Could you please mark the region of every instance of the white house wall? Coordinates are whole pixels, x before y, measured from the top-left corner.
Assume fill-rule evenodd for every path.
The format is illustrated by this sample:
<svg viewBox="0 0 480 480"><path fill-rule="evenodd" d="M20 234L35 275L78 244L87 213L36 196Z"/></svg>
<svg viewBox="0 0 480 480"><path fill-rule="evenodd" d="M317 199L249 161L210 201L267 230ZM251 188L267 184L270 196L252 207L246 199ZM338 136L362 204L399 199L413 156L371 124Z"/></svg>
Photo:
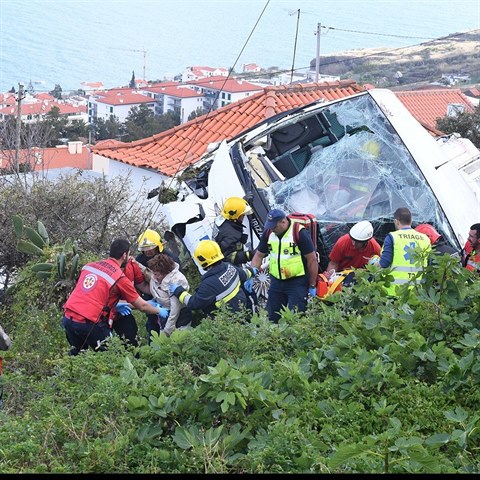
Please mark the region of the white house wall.
<svg viewBox="0 0 480 480"><path fill-rule="evenodd" d="M129 175L132 183L132 191L139 191L143 188L146 193L160 186L161 182L165 180L166 183L170 181L170 177L161 174L144 168L132 166L119 161L110 159L97 154L93 154L92 163L92 170L95 172L104 174L107 178L113 178L119 176L123 178Z"/></svg>

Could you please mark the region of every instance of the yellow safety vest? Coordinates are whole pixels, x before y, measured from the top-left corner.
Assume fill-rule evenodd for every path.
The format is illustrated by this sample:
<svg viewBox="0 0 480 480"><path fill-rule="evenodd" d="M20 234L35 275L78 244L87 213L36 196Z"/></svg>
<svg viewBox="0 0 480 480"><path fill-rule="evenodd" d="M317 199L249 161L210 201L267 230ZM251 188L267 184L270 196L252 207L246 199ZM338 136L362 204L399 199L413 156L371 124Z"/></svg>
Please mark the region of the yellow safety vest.
<svg viewBox="0 0 480 480"><path fill-rule="evenodd" d="M392 284L386 289L388 295L397 296L397 286L409 282L410 278L419 272L421 272L428 262L428 258L424 258L423 263L415 262L411 256L409 249L414 249L418 247L424 250L426 249L431 250L430 242L427 236L412 229L402 229L390 233L393 239L393 259L391 267L394 280ZM421 277L414 280L418 283L421 279Z"/></svg>
<svg viewBox="0 0 480 480"><path fill-rule="evenodd" d="M305 275L305 268L302 260L302 256L299 247L294 241L293 236L293 221L290 221L290 225L288 229L284 234L280 240L275 233L271 232L267 240L269 247L269 273L274 277L282 280ZM300 225L299 232L305 227Z"/></svg>

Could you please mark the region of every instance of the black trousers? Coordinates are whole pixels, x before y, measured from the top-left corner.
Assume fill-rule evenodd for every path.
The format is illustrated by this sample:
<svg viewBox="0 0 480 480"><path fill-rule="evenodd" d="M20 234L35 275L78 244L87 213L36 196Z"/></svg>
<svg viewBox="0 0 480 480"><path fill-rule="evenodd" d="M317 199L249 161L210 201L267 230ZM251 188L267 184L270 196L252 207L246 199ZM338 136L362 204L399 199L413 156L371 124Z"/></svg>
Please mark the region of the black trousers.
<svg viewBox="0 0 480 480"><path fill-rule="evenodd" d="M137 337L138 331L138 327L135 318L132 313L124 316L118 315L115 318L113 324L113 329L118 336L125 338L126 342L134 346L138 346L138 341Z"/></svg>
<svg viewBox="0 0 480 480"><path fill-rule="evenodd" d="M73 355L79 354L80 350L91 348L96 351L100 351L105 350L105 340L111 336L111 331L107 324L104 322L97 323L89 322L84 323L76 322L64 316L62 322L62 324L65 330L67 339L70 345L73 347L71 351Z"/></svg>

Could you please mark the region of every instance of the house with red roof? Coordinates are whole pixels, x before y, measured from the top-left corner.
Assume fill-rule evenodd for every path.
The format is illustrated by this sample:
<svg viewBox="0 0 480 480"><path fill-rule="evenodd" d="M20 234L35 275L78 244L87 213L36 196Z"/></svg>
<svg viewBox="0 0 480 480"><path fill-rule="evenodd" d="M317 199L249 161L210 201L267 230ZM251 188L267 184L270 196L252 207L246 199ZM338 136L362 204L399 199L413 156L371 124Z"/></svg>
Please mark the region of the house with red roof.
<svg viewBox="0 0 480 480"><path fill-rule="evenodd" d="M445 89L412 90L408 91L395 91L396 96L417 120L421 124L430 131L439 134L436 125L436 119L448 116L454 116L459 113L468 112L473 112L474 108L469 98L458 89L445 88Z"/></svg>
<svg viewBox="0 0 480 480"><path fill-rule="evenodd" d="M182 74L181 78L183 83L188 83L188 82L205 78L220 76L227 77L229 73L228 69L224 67L219 67L215 68L206 66L192 66L187 68Z"/></svg>
<svg viewBox="0 0 480 480"><path fill-rule="evenodd" d="M204 98L203 94L193 89L187 85L180 84L177 82L165 82L165 83L144 87L141 91L155 100L155 115L162 115L170 111L174 112L179 115L181 124L188 121L190 114L200 108L203 110L203 104Z"/></svg>
<svg viewBox="0 0 480 480"><path fill-rule="evenodd" d="M92 166L91 154L87 147L80 141L70 141L66 145L62 145L52 148L44 148L34 147L30 149L20 150L18 160L20 165L28 165L31 170L37 172L45 171L62 168L74 168L84 170L91 170ZM16 152L13 150L0 150L0 169L7 172L12 171L16 158Z"/></svg>
<svg viewBox="0 0 480 480"><path fill-rule="evenodd" d="M243 67L243 72L246 73L254 73L259 72L261 71L261 67L254 63L250 63L248 64L244 64Z"/></svg>
<svg viewBox="0 0 480 480"><path fill-rule="evenodd" d="M119 122L125 122L132 108L142 105L146 105L152 112L155 112L155 102L151 97L131 88L120 88L103 91L98 91L88 97L88 121L93 124L96 119L108 120L113 116L117 118Z"/></svg>
<svg viewBox="0 0 480 480"><path fill-rule="evenodd" d="M207 78L188 82L195 90L204 95L204 107L205 111L215 110L229 104L250 96L263 90L263 86L246 81L234 78L229 78L218 76Z"/></svg>
<svg viewBox="0 0 480 480"><path fill-rule="evenodd" d="M58 108L60 116L66 117L69 122L76 120L81 121L79 120L87 121L87 107L84 105L74 105L70 103L59 101L42 100L27 103L21 102L21 119L24 124L33 123L44 120L46 116L54 107ZM0 108L0 121L4 121L10 117L16 117L18 108L16 103L6 107Z"/></svg>

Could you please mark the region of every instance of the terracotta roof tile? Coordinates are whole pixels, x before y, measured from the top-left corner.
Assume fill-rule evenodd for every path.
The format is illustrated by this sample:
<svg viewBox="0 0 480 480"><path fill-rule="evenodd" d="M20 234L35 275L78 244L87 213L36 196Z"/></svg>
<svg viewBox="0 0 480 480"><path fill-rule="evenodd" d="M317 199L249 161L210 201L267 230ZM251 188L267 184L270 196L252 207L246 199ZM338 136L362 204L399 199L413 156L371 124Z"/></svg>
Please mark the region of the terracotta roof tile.
<svg viewBox="0 0 480 480"><path fill-rule="evenodd" d="M149 167L167 175L174 175L179 171L198 161L205 152L210 143L232 138L273 115L287 111L310 103L319 99L339 99L365 91L364 87L351 80L343 80L336 82L331 82L272 87L267 87L255 94L173 128L148 138L115 147L110 145L97 145L91 148L93 153L115 160L137 166L145 166L148 158ZM146 148L152 155L152 160L145 152Z"/></svg>
<svg viewBox="0 0 480 480"><path fill-rule="evenodd" d="M465 105L465 111L473 112L474 109L467 97L458 89L432 89L430 90L400 91L395 91L396 95L399 99L410 112L422 125L427 126L431 129L436 130L436 119L447 116L448 104L461 104Z"/></svg>

